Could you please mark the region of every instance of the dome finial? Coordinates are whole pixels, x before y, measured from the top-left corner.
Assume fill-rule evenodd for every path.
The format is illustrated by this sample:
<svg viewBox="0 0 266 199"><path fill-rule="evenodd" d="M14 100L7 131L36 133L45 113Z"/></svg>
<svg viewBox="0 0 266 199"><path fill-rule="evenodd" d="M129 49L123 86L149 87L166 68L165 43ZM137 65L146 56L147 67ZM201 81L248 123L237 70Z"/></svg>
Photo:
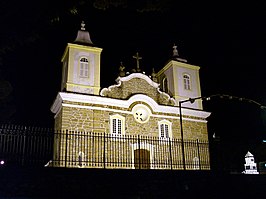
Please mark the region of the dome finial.
<svg viewBox="0 0 266 199"><path fill-rule="evenodd" d="M151 78L154 82L158 82L158 80L156 76L155 69L153 67L152 70Z"/></svg>
<svg viewBox="0 0 266 199"><path fill-rule="evenodd" d="M127 73L123 70L125 70L125 66L124 66L122 61L120 62L119 71L119 75L120 77L124 77L126 74Z"/></svg>
<svg viewBox="0 0 266 199"><path fill-rule="evenodd" d="M179 53L178 52L177 47L174 42L173 49L173 54L172 59L183 62L185 62L186 64L187 60L179 57Z"/></svg>
<svg viewBox="0 0 266 199"><path fill-rule="evenodd" d="M78 31L77 36L74 42L76 43L89 45L93 45L92 41L91 41L89 32L85 30L85 23L83 20L81 23L81 29Z"/></svg>

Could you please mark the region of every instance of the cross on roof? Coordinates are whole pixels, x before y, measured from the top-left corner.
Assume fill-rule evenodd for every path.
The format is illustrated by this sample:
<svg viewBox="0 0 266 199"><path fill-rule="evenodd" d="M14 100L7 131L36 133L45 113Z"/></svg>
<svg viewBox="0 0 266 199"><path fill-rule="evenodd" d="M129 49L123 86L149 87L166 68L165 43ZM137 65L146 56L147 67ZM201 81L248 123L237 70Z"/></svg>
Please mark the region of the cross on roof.
<svg viewBox="0 0 266 199"><path fill-rule="evenodd" d="M179 56L177 48L177 47L174 43L173 50L173 57L178 57Z"/></svg>
<svg viewBox="0 0 266 199"><path fill-rule="evenodd" d="M139 69L139 60L143 58L139 56L138 52L137 51L136 55L133 56L134 59L135 57L137 64L137 69Z"/></svg>

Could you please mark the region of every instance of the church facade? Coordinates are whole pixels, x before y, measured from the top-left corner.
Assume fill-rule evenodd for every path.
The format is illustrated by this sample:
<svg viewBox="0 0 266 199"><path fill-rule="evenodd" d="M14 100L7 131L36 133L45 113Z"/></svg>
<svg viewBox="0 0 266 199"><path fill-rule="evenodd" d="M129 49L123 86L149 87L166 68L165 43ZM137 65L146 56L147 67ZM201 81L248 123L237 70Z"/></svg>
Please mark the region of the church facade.
<svg viewBox="0 0 266 199"><path fill-rule="evenodd" d="M139 62L141 58L137 53L134 57L137 62L136 67L128 73L121 64L119 75L116 80L117 84L104 88L100 88L100 62L102 49L95 46L90 39L89 32L84 29L86 24L82 23L82 27L78 32L76 40L72 43L68 43L62 58L62 79L61 88L50 110L54 113L55 129L53 166L64 167L97 168L148 169L193 169L210 170L207 123L207 119L210 113L203 110L201 99L193 103L187 102L182 104L181 110L178 105L179 101L201 96L199 73L200 66L188 64L185 59L181 59L174 45L173 56L161 70L155 73L154 69L150 76L146 75L141 69ZM181 136L180 115L182 109L182 118L183 136Z"/></svg>

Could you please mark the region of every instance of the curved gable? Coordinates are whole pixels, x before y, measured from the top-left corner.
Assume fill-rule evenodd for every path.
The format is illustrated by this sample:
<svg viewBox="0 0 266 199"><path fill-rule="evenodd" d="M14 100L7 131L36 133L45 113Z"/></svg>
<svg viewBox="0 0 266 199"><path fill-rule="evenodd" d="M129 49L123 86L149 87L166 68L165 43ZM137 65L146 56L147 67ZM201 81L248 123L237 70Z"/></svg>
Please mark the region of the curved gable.
<svg viewBox="0 0 266 199"><path fill-rule="evenodd" d="M116 85L109 86L108 88L103 88L100 93L101 97L102 96L119 99L128 99L132 96L137 94L141 94L146 95L151 98L159 104L170 105L176 105L176 103L174 99L170 97L167 93L161 92L159 89L159 84L153 81L147 76L143 74L139 73L134 73L124 77L120 77L116 80L118 84Z"/></svg>

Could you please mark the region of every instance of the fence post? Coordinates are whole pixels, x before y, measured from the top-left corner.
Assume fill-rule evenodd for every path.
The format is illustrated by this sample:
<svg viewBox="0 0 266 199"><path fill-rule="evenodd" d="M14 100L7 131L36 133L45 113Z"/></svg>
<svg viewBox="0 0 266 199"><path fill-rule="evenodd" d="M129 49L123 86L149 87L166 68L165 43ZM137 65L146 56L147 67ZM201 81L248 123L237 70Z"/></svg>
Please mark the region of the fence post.
<svg viewBox="0 0 266 199"><path fill-rule="evenodd" d="M106 167L106 162L105 157L106 159L105 152L105 147L106 149L105 142L106 135L104 131L104 145L103 156L104 170Z"/></svg>
<svg viewBox="0 0 266 199"><path fill-rule="evenodd" d="M26 149L25 151L26 143L26 128L25 126L23 133L23 143L22 148L23 146L22 157L22 166L24 166L24 165L25 161L24 163L25 159L25 153ZM32 138L32 134L31 137L29 135L28 138L29 136L31 140Z"/></svg>
<svg viewBox="0 0 266 199"><path fill-rule="evenodd" d="M182 138L181 141L182 158L183 168L185 171L186 169L186 165L185 150L185 142ZM186 145L187 147L187 144Z"/></svg>
<svg viewBox="0 0 266 199"><path fill-rule="evenodd" d="M139 169L141 169L141 162L140 155L141 157L140 146L140 135L138 135L138 146L139 158L138 156L139 162Z"/></svg>
<svg viewBox="0 0 266 199"><path fill-rule="evenodd" d="M171 139L169 136L169 152L170 160L170 164L171 168L170 166L171 170L173 169L172 166L172 159L171 146Z"/></svg>
<svg viewBox="0 0 266 199"><path fill-rule="evenodd" d="M68 130L66 130L66 135L65 148L65 167L67 167L67 157L68 143Z"/></svg>
<svg viewBox="0 0 266 199"><path fill-rule="evenodd" d="M198 154L199 162L199 170L201 170L201 164L200 153L199 149L200 151L199 145L198 138L196 141Z"/></svg>

